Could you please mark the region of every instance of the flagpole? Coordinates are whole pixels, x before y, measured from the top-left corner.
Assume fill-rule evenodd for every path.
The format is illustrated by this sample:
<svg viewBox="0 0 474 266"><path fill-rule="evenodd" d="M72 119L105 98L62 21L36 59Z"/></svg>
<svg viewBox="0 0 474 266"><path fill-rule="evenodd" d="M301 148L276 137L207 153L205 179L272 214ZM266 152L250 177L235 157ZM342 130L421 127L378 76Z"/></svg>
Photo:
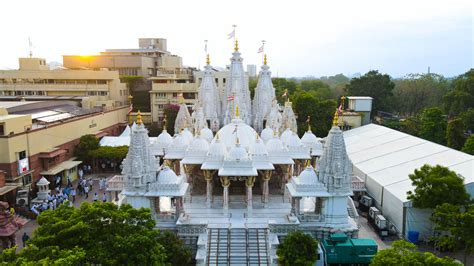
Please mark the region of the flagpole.
<svg viewBox="0 0 474 266"><path fill-rule="evenodd" d="M205 58L208 54L208 52L207 48L208 40L204 40L205 44Z"/></svg>
<svg viewBox="0 0 474 266"><path fill-rule="evenodd" d="M264 46L266 41L264 40L262 40L262 63L264 61L264 57L265 53Z"/></svg>
<svg viewBox="0 0 474 266"><path fill-rule="evenodd" d="M236 36L236 29L237 25L233 24L232 26L233 28L234 34L233 38L234 36L234 42L235 44Z"/></svg>

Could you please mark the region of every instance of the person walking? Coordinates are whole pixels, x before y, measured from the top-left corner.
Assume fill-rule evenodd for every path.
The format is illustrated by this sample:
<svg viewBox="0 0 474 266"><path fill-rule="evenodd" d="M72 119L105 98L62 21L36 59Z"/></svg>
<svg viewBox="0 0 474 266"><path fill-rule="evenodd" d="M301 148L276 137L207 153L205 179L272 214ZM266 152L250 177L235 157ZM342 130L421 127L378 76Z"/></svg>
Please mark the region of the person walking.
<svg viewBox="0 0 474 266"><path fill-rule="evenodd" d="M72 188L71 193L72 199L72 203L75 203L76 191L74 188Z"/></svg>
<svg viewBox="0 0 474 266"><path fill-rule="evenodd" d="M97 193L94 193L93 200L95 202L99 201L98 200L98 196Z"/></svg>
<svg viewBox="0 0 474 266"><path fill-rule="evenodd" d="M84 188L85 199L89 198L88 197L89 190L89 186L85 185L87 186L84 186L83 190Z"/></svg>
<svg viewBox="0 0 474 266"><path fill-rule="evenodd" d="M102 196L102 201L105 203L107 201L107 197L105 191Z"/></svg>
<svg viewBox="0 0 474 266"><path fill-rule="evenodd" d="M22 239L23 247L27 246L26 245L26 243L30 238L26 232L25 231L22 237Z"/></svg>

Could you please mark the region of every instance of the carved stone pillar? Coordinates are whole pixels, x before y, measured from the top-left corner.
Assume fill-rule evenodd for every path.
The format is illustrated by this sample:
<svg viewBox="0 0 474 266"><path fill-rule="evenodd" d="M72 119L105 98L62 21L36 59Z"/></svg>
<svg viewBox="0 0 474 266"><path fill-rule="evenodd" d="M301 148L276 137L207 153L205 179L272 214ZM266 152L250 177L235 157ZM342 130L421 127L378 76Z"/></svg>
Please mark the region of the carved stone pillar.
<svg viewBox="0 0 474 266"><path fill-rule="evenodd" d="M252 197L253 197L252 189L255 182L255 177L253 176L249 177L247 177L246 181L245 179L245 183L247 190L247 208L248 212L251 212L253 207L253 201Z"/></svg>
<svg viewBox="0 0 474 266"><path fill-rule="evenodd" d="M156 214L160 214L160 199L159 197L155 197L154 200L154 209Z"/></svg>
<svg viewBox="0 0 474 266"><path fill-rule="evenodd" d="M206 207L209 208L211 207L212 197L212 182L214 171L206 170L203 171L203 172L205 180L206 180Z"/></svg>
<svg viewBox="0 0 474 266"><path fill-rule="evenodd" d="M296 214L296 200L293 196L291 199L291 212L292 214Z"/></svg>
<svg viewBox="0 0 474 266"><path fill-rule="evenodd" d="M287 182L288 182L291 172L291 165L280 165L280 166L282 170L281 186L281 190L283 194L285 191L285 187Z"/></svg>
<svg viewBox="0 0 474 266"><path fill-rule="evenodd" d="M189 184L189 188L190 202L192 202L193 184L193 178L192 174L194 169L195 169L196 165L184 165L184 170L186 174L187 181Z"/></svg>
<svg viewBox="0 0 474 266"><path fill-rule="evenodd" d="M301 198L297 197L299 198L295 198L295 211L296 215L299 215L300 213L300 202Z"/></svg>
<svg viewBox="0 0 474 266"><path fill-rule="evenodd" d="M269 200L269 180L270 180L272 176L272 171L270 170L266 170L268 171L264 171L263 175L263 179L262 198L262 203L263 201L265 208Z"/></svg>
<svg viewBox="0 0 474 266"><path fill-rule="evenodd" d="M223 207L224 211L227 211L229 206L229 191L230 181L229 177L220 177L221 183L223 187Z"/></svg>
<svg viewBox="0 0 474 266"><path fill-rule="evenodd" d="M316 196L315 207L315 213L317 214L321 214L322 212L321 213L322 209L322 200L324 199L317 197Z"/></svg>

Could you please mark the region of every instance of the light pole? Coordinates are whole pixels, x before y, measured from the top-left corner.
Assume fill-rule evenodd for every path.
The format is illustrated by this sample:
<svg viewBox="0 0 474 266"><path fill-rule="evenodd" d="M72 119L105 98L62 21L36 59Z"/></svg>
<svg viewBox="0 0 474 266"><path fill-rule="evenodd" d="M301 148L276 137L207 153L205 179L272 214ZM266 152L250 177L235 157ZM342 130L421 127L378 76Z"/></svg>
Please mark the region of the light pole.
<svg viewBox="0 0 474 266"><path fill-rule="evenodd" d="M134 96L130 95L128 97L129 108L128 115L129 125L132 125L132 117L131 113L133 109L132 103L133 97Z"/></svg>

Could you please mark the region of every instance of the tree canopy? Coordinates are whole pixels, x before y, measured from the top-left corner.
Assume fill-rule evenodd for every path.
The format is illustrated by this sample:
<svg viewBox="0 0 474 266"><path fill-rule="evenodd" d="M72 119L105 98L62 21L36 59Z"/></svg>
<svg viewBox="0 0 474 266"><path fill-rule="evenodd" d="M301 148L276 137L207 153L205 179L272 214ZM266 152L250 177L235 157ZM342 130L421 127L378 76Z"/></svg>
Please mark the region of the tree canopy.
<svg viewBox="0 0 474 266"><path fill-rule="evenodd" d="M446 134L447 143L448 147L450 147L457 150L461 150L463 146L466 139L464 135L463 127L464 129L464 127L462 119L458 118L451 120L448 124Z"/></svg>
<svg viewBox="0 0 474 266"><path fill-rule="evenodd" d="M451 258L447 257L440 258L429 252L418 252L416 245L403 240L393 241L391 248L386 249L378 251L376 255L372 259L370 265L376 266L407 265L426 265L449 266L458 266L462 265Z"/></svg>
<svg viewBox="0 0 474 266"><path fill-rule="evenodd" d="M86 263L109 265L126 265L133 261L137 265L163 264L166 260L166 251L158 240L159 232L154 230L155 222L152 217L149 209L135 209L128 205L118 206L112 203L98 203L84 203L78 208L70 207L64 204L55 210L48 210L41 213L37 220L39 225L35 231L25 252L29 252L30 249L47 250L58 248L63 251L72 250L78 247L84 251ZM36 259L43 259L49 257L49 252L44 252Z"/></svg>
<svg viewBox="0 0 474 266"><path fill-rule="evenodd" d="M128 146L118 146L114 147L106 146L102 146L94 150L89 151L88 155L93 158L101 158L114 160L120 160L125 158L128 152Z"/></svg>
<svg viewBox="0 0 474 266"><path fill-rule="evenodd" d="M454 82L454 88L450 91L444 96L444 102L446 111L449 116L455 116L469 109L470 108L474 108L474 69L471 69L465 73L457 78Z"/></svg>
<svg viewBox="0 0 474 266"><path fill-rule="evenodd" d="M76 156L81 160L84 161L88 161L89 159L89 151L94 150L99 148L99 139L94 135L85 135L80 138L80 140L79 144L75 147L74 154Z"/></svg>
<svg viewBox="0 0 474 266"><path fill-rule="evenodd" d="M467 139L463 146L462 151L469 154L474 155L474 134Z"/></svg>
<svg viewBox="0 0 474 266"><path fill-rule="evenodd" d="M166 115L167 121L166 129L168 133L172 136L175 134L174 130L174 126L175 122L179 109L179 105L172 104L168 104L170 105L165 106L164 113Z"/></svg>
<svg viewBox="0 0 474 266"><path fill-rule="evenodd" d="M317 247L318 243L315 239L301 231L296 231L288 234L283 241L278 247L277 251L278 259L278 264L286 266L312 266L317 259Z"/></svg>
<svg viewBox="0 0 474 266"><path fill-rule="evenodd" d="M345 89L348 95L357 96L369 96L373 98L372 109L372 116L376 115L378 111L390 111L390 101L395 85L388 74L382 74L375 70L372 70L367 73L359 78L353 78L348 85L346 85Z"/></svg>
<svg viewBox="0 0 474 266"><path fill-rule="evenodd" d="M394 111L403 115L412 116L420 113L423 109L442 106L444 93L446 93L450 85L447 79L446 79L441 75L430 73L428 74L409 74L404 77L405 78L394 80L395 86L393 93L394 94L393 101L395 102Z"/></svg>
<svg viewBox="0 0 474 266"><path fill-rule="evenodd" d="M447 122L443 115L442 109L435 107L432 108L428 108L424 110L421 116L421 126L419 134L424 139L435 142L441 144L445 144Z"/></svg>
<svg viewBox="0 0 474 266"><path fill-rule="evenodd" d="M327 136L332 124L333 115L336 109L336 101L332 100L328 100L320 99L316 97L312 94L308 92L304 92L300 91L293 95L293 107L294 111L297 115L298 133L301 137L307 129L306 121L308 116L311 116L311 124L313 132L318 136Z"/></svg>
<svg viewBox="0 0 474 266"><path fill-rule="evenodd" d="M456 205L462 205L467 203L470 197L470 196L466 191L463 178L454 172L445 167L438 165L434 166L424 165L420 169L416 169L413 174L408 175L412 183L415 188L414 191L407 192L407 199L412 200L414 207L421 208L429 208L434 209L435 207L444 203L448 203Z"/></svg>

